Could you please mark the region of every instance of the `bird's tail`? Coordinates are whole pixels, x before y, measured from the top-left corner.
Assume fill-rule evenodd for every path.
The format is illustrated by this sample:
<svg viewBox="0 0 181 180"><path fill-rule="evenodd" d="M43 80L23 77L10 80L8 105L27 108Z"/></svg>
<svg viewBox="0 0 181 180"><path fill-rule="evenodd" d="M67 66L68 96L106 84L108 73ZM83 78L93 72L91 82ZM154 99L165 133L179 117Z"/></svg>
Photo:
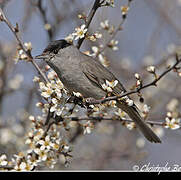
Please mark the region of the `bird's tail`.
<svg viewBox="0 0 181 180"><path fill-rule="evenodd" d="M129 116L135 123L141 131L148 141L156 143L161 143L161 142L160 138L156 135L148 125L144 122L139 113L137 110L135 105L133 106L129 106L125 103L120 102L119 104L118 102L118 107L119 107L129 115Z"/></svg>

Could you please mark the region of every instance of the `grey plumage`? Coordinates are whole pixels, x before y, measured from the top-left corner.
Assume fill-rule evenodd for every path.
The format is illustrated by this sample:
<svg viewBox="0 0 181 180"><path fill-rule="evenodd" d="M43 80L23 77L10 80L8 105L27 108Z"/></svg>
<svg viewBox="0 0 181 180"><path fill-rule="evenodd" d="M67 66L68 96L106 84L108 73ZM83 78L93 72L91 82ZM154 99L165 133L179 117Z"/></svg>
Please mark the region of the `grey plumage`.
<svg viewBox="0 0 181 180"><path fill-rule="evenodd" d="M123 92L126 92L126 90L116 77L106 68L103 65L93 58L82 53L74 46L69 44L64 40L58 40L60 41L55 41L50 44L44 51L40 56L35 57L39 59L44 59L51 68L54 69L58 76L65 86L70 91L79 92L86 98L93 97L91 98L100 99L106 95L106 92L103 90L101 85L107 80L109 81L118 80L118 83L113 90L113 94L117 95ZM129 107L124 101L120 101L117 103L119 108L126 112L129 116L136 124L144 135L150 142L161 143L161 141L153 131L148 126L142 119L135 105Z"/></svg>

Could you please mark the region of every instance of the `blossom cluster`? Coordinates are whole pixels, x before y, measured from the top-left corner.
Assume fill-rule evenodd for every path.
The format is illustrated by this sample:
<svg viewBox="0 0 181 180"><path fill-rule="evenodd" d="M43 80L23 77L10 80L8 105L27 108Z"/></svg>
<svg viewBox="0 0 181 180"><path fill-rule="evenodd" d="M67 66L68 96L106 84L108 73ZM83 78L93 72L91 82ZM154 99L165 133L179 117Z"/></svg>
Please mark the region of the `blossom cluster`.
<svg viewBox="0 0 181 180"><path fill-rule="evenodd" d="M175 130L180 128L181 126L180 122L181 120L179 117L174 117L174 113L170 112L167 112L167 115L165 119L165 125L164 126L165 128Z"/></svg>
<svg viewBox="0 0 181 180"><path fill-rule="evenodd" d="M109 62L107 58L102 50L106 47L107 47L113 50L114 51L118 50L118 40L112 39L111 39L106 45L100 44L96 46L94 44L91 48L92 52L88 51L84 52L86 54L95 58L99 58L97 59L106 67L110 66L109 65ZM98 39L104 38L101 32L97 31L95 33L91 34L89 33L87 28L85 24L83 24L79 27L75 28L74 32L65 37L65 40L71 43L73 43L74 40L78 40L84 38L93 42L94 42ZM115 27L110 25L108 20L106 20L100 23L100 29L105 31L109 33L109 35L112 35L115 31ZM79 14L78 18L85 20L86 19L85 15L83 15Z"/></svg>
<svg viewBox="0 0 181 180"><path fill-rule="evenodd" d="M106 0L102 2L105 2L101 5L103 6L106 6L115 7L114 0Z"/></svg>
<svg viewBox="0 0 181 180"><path fill-rule="evenodd" d="M55 112L54 113L58 116L59 116L62 114L64 101L66 100L67 96L67 91L64 87L63 83L57 78L57 74L52 70L51 70L49 66L46 66L45 69L47 72L47 77L48 77L50 81L47 83L41 82L39 78L38 77L34 77L33 81L38 83L39 85L41 96L45 99L47 103L37 103L37 107L41 108L43 113L47 113L49 108L51 113Z"/></svg>
<svg viewBox="0 0 181 180"><path fill-rule="evenodd" d="M109 20L107 19L101 22L100 23L100 27L101 29L107 31L111 36L115 30L115 26L114 25L110 25Z"/></svg>
<svg viewBox="0 0 181 180"><path fill-rule="evenodd" d="M89 34L85 24L83 24L79 27L76 27L74 32L70 34L66 37L65 36L65 40L71 43L74 41L72 40L77 40L81 39L85 37L85 38L90 40L94 42L98 39L102 38L102 34L98 32L92 33L94 34Z"/></svg>
<svg viewBox="0 0 181 180"><path fill-rule="evenodd" d="M20 60L23 60L28 61L28 59L29 59L27 55L21 47L18 47L16 53L15 57L14 58L15 63L16 63ZM27 53L29 50L29 53L32 49L32 45L31 42L25 42L24 45L24 47Z"/></svg>
<svg viewBox="0 0 181 180"><path fill-rule="evenodd" d="M124 18L126 18L127 12L128 14L129 6L124 5L126 6L121 6L121 11L123 19Z"/></svg>
<svg viewBox="0 0 181 180"><path fill-rule="evenodd" d="M70 146L68 145L67 140L63 138L60 134L60 131L58 130L58 126L52 126L50 131L46 132L44 129L43 121L43 117L38 116L37 118L30 116L29 118L31 122L31 127L26 137L25 144L29 146L29 147L26 151L22 152L20 152L16 155L9 161L8 160L6 155L4 154L0 156L0 166L6 167L4 166L10 167L9 169L12 171L30 171L35 169L39 166L46 166L50 168L54 168L55 164L61 159L62 159L62 155L64 157L64 161L62 163L66 164L71 156L69 153L72 151Z"/></svg>
<svg viewBox="0 0 181 180"><path fill-rule="evenodd" d="M102 84L102 88L106 91L109 92L113 92L114 87L118 84L118 81L116 80L111 81L111 82L107 80L106 79L105 83Z"/></svg>

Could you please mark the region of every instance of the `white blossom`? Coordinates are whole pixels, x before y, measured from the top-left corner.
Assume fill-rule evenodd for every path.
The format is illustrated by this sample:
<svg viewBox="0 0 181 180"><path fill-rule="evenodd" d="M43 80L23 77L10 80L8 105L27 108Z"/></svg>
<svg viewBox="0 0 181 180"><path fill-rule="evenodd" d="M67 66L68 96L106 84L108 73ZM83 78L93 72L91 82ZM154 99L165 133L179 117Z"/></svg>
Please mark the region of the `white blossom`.
<svg viewBox="0 0 181 180"><path fill-rule="evenodd" d="M88 36L87 38L92 41L94 42L98 39L102 38L102 34L97 32L96 32L93 34Z"/></svg>
<svg viewBox="0 0 181 180"><path fill-rule="evenodd" d="M40 78L36 76L34 76L33 81L34 82L40 82Z"/></svg>
<svg viewBox="0 0 181 180"><path fill-rule="evenodd" d="M109 25L109 20L105 20L105 21L100 23L101 28L106 29L104 30L108 30L110 26Z"/></svg>
<svg viewBox="0 0 181 180"><path fill-rule="evenodd" d="M50 142L50 136L48 135L44 138L46 139L42 139L37 142L37 144L40 144L41 145L40 148L41 151L46 150L44 149L50 150L51 146L50 145L51 140Z"/></svg>
<svg viewBox="0 0 181 180"><path fill-rule="evenodd" d="M118 44L118 41L113 39L109 42L108 47L115 51L119 49L118 48L116 45Z"/></svg>
<svg viewBox="0 0 181 180"><path fill-rule="evenodd" d="M90 134L92 129L93 129L93 124L89 121L87 121L85 125L84 123L83 129L84 128L83 134Z"/></svg>
<svg viewBox="0 0 181 180"><path fill-rule="evenodd" d="M52 98L51 100L53 104L50 109L50 112L55 112L57 116L60 116L62 114L63 108L61 108L59 102L56 98Z"/></svg>
<svg viewBox="0 0 181 180"><path fill-rule="evenodd" d="M178 123L180 123L180 119L171 118L171 119L167 117L166 116L165 122L166 120L165 124L165 128L169 128L173 130L179 129L180 128L180 124Z"/></svg>
<svg viewBox="0 0 181 180"><path fill-rule="evenodd" d="M44 25L45 30L47 30L47 31L51 29L51 24L47 23Z"/></svg>
<svg viewBox="0 0 181 180"><path fill-rule="evenodd" d="M144 114L145 113L149 113L151 107L146 104L144 104L143 109Z"/></svg>
<svg viewBox="0 0 181 180"><path fill-rule="evenodd" d="M48 79L53 80L55 79L56 75L57 75L55 71L51 70L53 71L49 71L47 75Z"/></svg>
<svg viewBox="0 0 181 180"><path fill-rule="evenodd" d="M8 164L7 157L5 154L2 154L0 157L0 166L6 166Z"/></svg>
<svg viewBox="0 0 181 180"><path fill-rule="evenodd" d="M121 6L121 12L123 16L126 15L127 15L129 8L129 6Z"/></svg>
<svg viewBox="0 0 181 180"><path fill-rule="evenodd" d="M114 0L105 0L106 4L107 4L112 7L115 7L114 2Z"/></svg>
<svg viewBox="0 0 181 180"><path fill-rule="evenodd" d="M129 105L127 106L133 106L134 104L133 100L132 100L128 98L128 100L127 98L125 102Z"/></svg>
<svg viewBox="0 0 181 180"><path fill-rule="evenodd" d="M155 73L155 66L148 66L147 69L147 71L151 73Z"/></svg>
<svg viewBox="0 0 181 180"><path fill-rule="evenodd" d="M48 150L44 149L46 150L40 150L39 148L35 148L37 149L34 149L34 152L39 156L39 160L42 161L46 161L48 157Z"/></svg>
<svg viewBox="0 0 181 180"><path fill-rule="evenodd" d="M25 42L24 45L27 51L28 50L32 50L32 46L31 42Z"/></svg>
<svg viewBox="0 0 181 180"><path fill-rule="evenodd" d="M102 84L102 88L108 92L112 92L114 87L118 84L118 81L116 80L110 81L106 80L106 82Z"/></svg>
<svg viewBox="0 0 181 180"><path fill-rule="evenodd" d="M73 92L73 95L79 98L79 97L83 97L81 93L77 92Z"/></svg>
<svg viewBox="0 0 181 180"><path fill-rule="evenodd" d="M123 111L119 108L117 109L119 110L114 113L122 119L125 119L125 112Z"/></svg>
<svg viewBox="0 0 181 180"><path fill-rule="evenodd" d="M71 34L74 36L75 36L75 40L76 40L84 38L86 33L88 29L87 29L85 24L82 24L84 25L80 25L82 26L80 27L75 28L75 32Z"/></svg>
<svg viewBox="0 0 181 180"><path fill-rule="evenodd" d="M131 123L126 123L126 127L130 130L134 129L135 127L135 123L133 122L129 122Z"/></svg>
<svg viewBox="0 0 181 180"><path fill-rule="evenodd" d="M136 74L134 75L136 79L140 79L140 75L138 73L134 73Z"/></svg>

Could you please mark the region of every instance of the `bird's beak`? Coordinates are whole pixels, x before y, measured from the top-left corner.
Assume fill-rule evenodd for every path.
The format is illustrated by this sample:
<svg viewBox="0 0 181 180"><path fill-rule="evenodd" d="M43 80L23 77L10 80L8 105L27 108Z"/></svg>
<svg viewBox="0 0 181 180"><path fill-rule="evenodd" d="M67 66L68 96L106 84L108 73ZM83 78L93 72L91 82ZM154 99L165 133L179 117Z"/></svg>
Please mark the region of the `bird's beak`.
<svg viewBox="0 0 181 180"><path fill-rule="evenodd" d="M45 53L43 53L40 55L35 56L35 59L48 59L49 57L49 55Z"/></svg>

